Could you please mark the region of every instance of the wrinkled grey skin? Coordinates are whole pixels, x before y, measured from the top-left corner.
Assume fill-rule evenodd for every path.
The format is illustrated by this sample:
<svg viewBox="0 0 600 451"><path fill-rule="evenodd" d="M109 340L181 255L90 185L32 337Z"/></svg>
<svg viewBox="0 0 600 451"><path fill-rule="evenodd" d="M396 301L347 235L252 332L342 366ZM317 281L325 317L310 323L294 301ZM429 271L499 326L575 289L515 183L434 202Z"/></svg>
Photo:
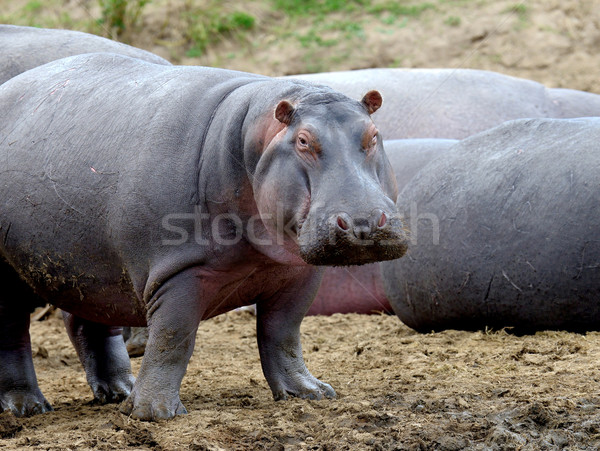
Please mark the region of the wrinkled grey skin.
<svg viewBox="0 0 600 451"><path fill-rule="evenodd" d="M76 31L55 29L46 29L31 27L0 24L0 80L0 84L17 75L27 70L61 58L87 53L108 52L138 58L155 64L170 65L168 61L150 52L97 36L90 34Z"/></svg>
<svg viewBox="0 0 600 451"><path fill-rule="evenodd" d="M462 139L512 119L549 117L558 118L600 116L600 95L568 89L550 89L536 82L487 71L466 69L366 69L360 70L300 75L292 77L327 85L351 97L356 98L376 86L386 102L386 107L372 116L384 139L429 138Z"/></svg>
<svg viewBox="0 0 600 451"><path fill-rule="evenodd" d="M546 329L563 329L579 331L600 329L600 246L598 217L600 209L600 118L577 119L527 119L510 122L462 141L447 151L446 155L433 161L400 192L398 204L410 229L413 241L406 256L401 260L381 264L385 291L395 312L403 322L421 332L450 328L471 329L512 327L523 332ZM439 221L439 244L434 241L435 221ZM421 218L416 226L415 214Z"/></svg>
<svg viewBox="0 0 600 451"><path fill-rule="evenodd" d="M169 418L186 411L179 399L179 388L191 354L199 321L243 305L257 303L257 336L262 368L276 400L294 396L317 399L336 395L331 387L313 377L303 362L298 327L319 286L322 268L311 265L328 245L338 252L327 264L360 264L403 255L407 241L395 210L397 191L391 168L369 114L379 107L380 96L370 91L359 103L325 87L212 68L163 66L113 54L88 54L62 59L28 71L0 85L0 108L4 116L0 126L0 252L5 260L0 269L10 288L0 299L0 406L22 416L51 409L38 387L32 361L28 329L29 312L39 301L53 303L65 311L65 322L97 401L106 402L125 399L122 412L146 420ZM149 341L135 384L119 329L114 325L149 326Z"/></svg>

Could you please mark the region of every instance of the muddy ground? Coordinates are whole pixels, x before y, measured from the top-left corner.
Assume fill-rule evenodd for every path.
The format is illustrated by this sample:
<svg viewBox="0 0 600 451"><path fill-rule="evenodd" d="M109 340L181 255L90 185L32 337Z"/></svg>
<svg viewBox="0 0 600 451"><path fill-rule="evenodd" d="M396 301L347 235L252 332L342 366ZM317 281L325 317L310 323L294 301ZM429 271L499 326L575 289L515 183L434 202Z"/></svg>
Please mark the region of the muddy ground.
<svg viewBox="0 0 600 451"><path fill-rule="evenodd" d="M119 413L116 405L94 406L85 376L58 316L32 323L34 359L41 388L56 411L24 420L0 413L0 449L197 449L294 449L425 449L448 450L473 449L597 449L600 445L600 333L541 332L535 335L515 336L504 331L416 333L392 316L339 315L305 318L302 329L305 358L312 373L333 385L339 394L337 400L274 402L261 372L256 344L254 317L248 313L230 313L203 323L198 333L197 345L181 390L181 398L190 413L168 422L150 423L135 421ZM595 0L569 1L525 1L526 8L509 9L522 3L505 1L448 1L391 30L380 25L369 27L359 46L354 40L347 48L313 48L311 57L327 70L390 66L411 67L476 67L524 77L555 86L600 92L600 8ZM177 27L160 27L162 10L143 18L144 29L132 43L154 51L177 62L215 65L275 75L303 72L311 62L293 40L275 41L268 36L251 35L260 44L246 50L234 49L234 43L224 41L199 59L186 58L176 47ZM448 17L460 17L460 25L449 25ZM326 52L339 52L337 59L326 60ZM68 6L73 10L86 2L71 1ZM131 362L136 372L141 361L138 357ZM0 0L6 8L19 3Z"/></svg>

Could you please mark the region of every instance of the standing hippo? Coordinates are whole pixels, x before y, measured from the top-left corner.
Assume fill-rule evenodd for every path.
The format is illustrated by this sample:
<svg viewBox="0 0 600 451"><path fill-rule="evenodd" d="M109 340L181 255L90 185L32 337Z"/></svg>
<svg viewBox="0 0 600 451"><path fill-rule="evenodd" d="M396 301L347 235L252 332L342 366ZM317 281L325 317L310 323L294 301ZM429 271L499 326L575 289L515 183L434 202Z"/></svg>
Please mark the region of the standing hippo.
<svg viewBox="0 0 600 451"><path fill-rule="evenodd" d="M386 108L372 117L384 139L421 138L437 138L462 139L512 119L549 117L560 118L591 116L600 116L600 95L569 89L549 89L536 82L487 71L466 69L366 69L360 70L298 75L292 77L327 85L351 97L356 97L376 86L386 100Z"/></svg>
<svg viewBox="0 0 600 451"><path fill-rule="evenodd" d="M130 46L94 35L77 31L53 29L46 29L31 27L0 24L0 80L0 84L25 71L52 61L66 57L87 53L109 52L141 59L155 64L170 65L168 61L152 53Z"/></svg>
<svg viewBox="0 0 600 451"><path fill-rule="evenodd" d="M263 371L276 400L294 396L317 399L335 396L333 388L311 376L303 361L298 327L319 287L323 265L351 265L398 258L405 253L407 240L395 206L397 187L378 132L370 117L383 103L378 91L369 91L357 102L327 87L213 68L156 65L116 54L98 53L65 58L28 71L0 85L0 161L0 216L2 271L5 297L0 298L0 406L22 416L51 409L36 383L28 331L29 313L39 299L62 308L69 335L84 367L95 398L101 402L125 400L121 412L149 421L185 413L178 391L193 349L198 322L243 305L257 303L257 340ZM119 327L114 325L149 326L149 341L135 384Z"/></svg>
<svg viewBox="0 0 600 451"><path fill-rule="evenodd" d="M600 329L600 248L599 229L600 193L600 118L576 119L533 119L512 121L462 141L418 173L400 193L398 204L411 231L411 244L405 259L381 264L385 291L395 312L404 323L420 332L450 328L470 329L511 327L524 332L543 329L563 329L581 331Z"/></svg>

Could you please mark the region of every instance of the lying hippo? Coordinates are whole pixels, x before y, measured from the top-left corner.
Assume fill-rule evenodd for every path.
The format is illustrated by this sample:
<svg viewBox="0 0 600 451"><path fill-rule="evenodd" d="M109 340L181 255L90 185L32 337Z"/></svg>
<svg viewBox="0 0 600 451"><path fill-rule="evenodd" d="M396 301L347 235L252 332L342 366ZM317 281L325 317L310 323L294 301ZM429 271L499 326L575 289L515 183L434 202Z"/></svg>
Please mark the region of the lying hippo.
<svg viewBox="0 0 600 451"><path fill-rule="evenodd" d="M168 61L152 53L91 34L68 30L50 29L0 24L0 47L2 51L0 58L0 84L17 75L27 70L61 58L87 53L110 52L137 58L157 64L170 65Z"/></svg>
<svg viewBox="0 0 600 451"><path fill-rule="evenodd" d="M316 399L335 396L334 389L312 376L304 364L299 337L299 326L319 286L323 265L351 265L398 258L405 253L407 239L395 205L398 189L379 134L370 117L383 103L378 91L369 91L357 102L327 87L213 68L157 65L115 54L101 53L68 57L27 71L0 85L0 157L4 163L0 178L1 273L7 295L0 300L0 406L22 416L51 410L36 382L28 333L29 313L38 302L51 302L62 309L69 334L84 367L95 398L102 403L126 399L121 411L143 420L166 419L185 412L178 391L193 349L198 322L243 305L257 303L257 336L262 368L276 400L294 396ZM148 346L135 384L119 328L114 325L149 326Z"/></svg>
<svg viewBox="0 0 600 451"><path fill-rule="evenodd" d="M524 332L543 329L600 330L600 245L598 222L600 207L600 156L600 118L578 119L532 119L512 121L462 141L418 173L400 193L398 204L411 231L411 245L405 259L382 264L385 292L399 318L409 326L420 331L454 328L468 329L513 327Z"/></svg>
<svg viewBox="0 0 600 451"><path fill-rule="evenodd" d="M592 116L600 116L600 95L568 89L549 89L536 82L487 71L466 69L366 69L362 70L299 75L292 77L327 85L351 97L356 97L376 86L386 100L386 108L372 117L384 139L421 138L438 138L461 139L513 119L546 117L561 118Z"/></svg>

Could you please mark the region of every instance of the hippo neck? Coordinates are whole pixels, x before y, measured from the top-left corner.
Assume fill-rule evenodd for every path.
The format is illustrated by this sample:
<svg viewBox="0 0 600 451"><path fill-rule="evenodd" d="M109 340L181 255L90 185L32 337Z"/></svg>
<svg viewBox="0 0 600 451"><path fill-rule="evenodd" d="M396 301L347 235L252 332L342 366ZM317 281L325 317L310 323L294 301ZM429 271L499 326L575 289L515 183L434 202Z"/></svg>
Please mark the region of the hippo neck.
<svg viewBox="0 0 600 451"><path fill-rule="evenodd" d="M257 131L265 117L274 118L275 108L280 100L298 98L306 88L303 83L267 78L263 78L240 84L230 91L223 94L203 138L203 142L198 181L199 185L200 204L205 203L205 208L212 217L221 214L232 215L240 219L245 231L250 221L257 230L259 235L266 233L258 216L258 210L253 192L254 173L262 152L253 140ZM255 242L244 235L251 246L260 253L277 262L286 264L305 265L302 260L279 245L274 243L268 246L255 246Z"/></svg>
<svg viewBox="0 0 600 451"><path fill-rule="evenodd" d="M241 80L228 85L228 89L223 91L201 139L200 147L202 151L198 163L198 202L205 200L209 205L227 203L227 212L233 212L231 207L239 202L230 203L232 190L234 196L251 195L253 177L260 155L260 149L249 143L247 137L254 134L256 127L266 114L273 116L275 107L280 99L297 97L304 84L293 81L267 78ZM254 202L253 197L249 196L245 206Z"/></svg>

